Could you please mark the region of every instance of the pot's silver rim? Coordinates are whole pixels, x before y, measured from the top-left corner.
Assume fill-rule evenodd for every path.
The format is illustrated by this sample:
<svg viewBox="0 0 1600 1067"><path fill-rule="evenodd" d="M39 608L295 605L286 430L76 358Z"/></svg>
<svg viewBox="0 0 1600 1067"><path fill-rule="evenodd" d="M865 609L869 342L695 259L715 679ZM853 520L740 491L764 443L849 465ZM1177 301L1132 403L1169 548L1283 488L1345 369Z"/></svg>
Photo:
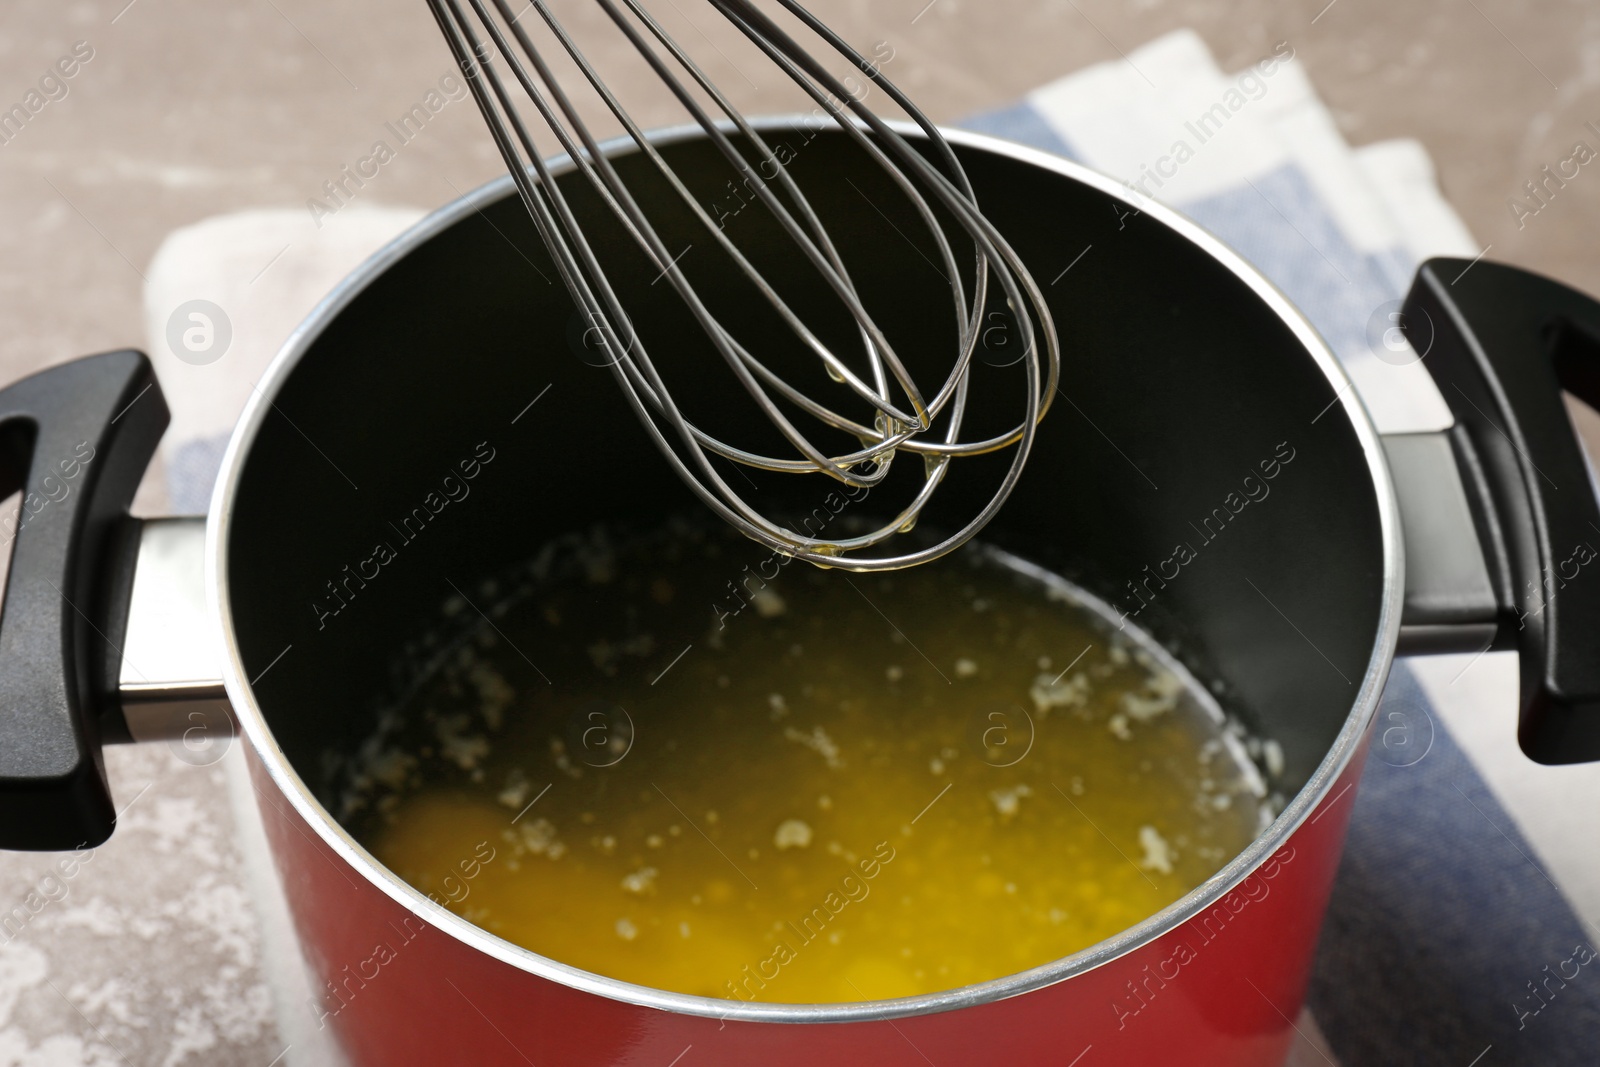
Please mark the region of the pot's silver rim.
<svg viewBox="0 0 1600 1067"><path fill-rule="evenodd" d="M504 176L435 211L401 234L344 279L289 335L252 394L225 451L209 510L206 540L207 606L224 644L224 684L244 732L273 781L323 843L383 893L464 944L519 969L575 989L644 1007L722 1020L812 1023L891 1019L956 1010L1019 995L1070 978L1140 948L1208 908L1276 853L1320 804L1354 758L1373 717L1395 653L1404 585L1403 542L1395 493L1377 431L1341 365L1312 326L1278 289L1214 236L1173 209L1134 194L1124 183L1052 154L981 134L946 128L942 133L953 144L987 151L1039 167L1098 190L1147 214L1194 243L1251 288L1288 326L1327 379L1364 452L1377 499L1384 572L1379 626L1369 663L1343 727L1313 775L1263 835L1208 880L1161 911L1112 938L1051 963L999 979L940 993L879 1001L820 1004L745 1002L666 992L594 974L517 947L465 921L392 875L346 832L316 800L277 746L249 685L232 624L226 558L234 503L244 460L277 392L327 323L372 282L421 243L512 192L511 176ZM704 135L697 125L653 131L652 142L664 145ZM760 131L799 128L802 116L781 116L757 121ZM902 136L921 137L923 132L910 123L893 123ZM607 151L636 149L625 137L604 145ZM558 175L572 168L565 159L552 166Z"/></svg>

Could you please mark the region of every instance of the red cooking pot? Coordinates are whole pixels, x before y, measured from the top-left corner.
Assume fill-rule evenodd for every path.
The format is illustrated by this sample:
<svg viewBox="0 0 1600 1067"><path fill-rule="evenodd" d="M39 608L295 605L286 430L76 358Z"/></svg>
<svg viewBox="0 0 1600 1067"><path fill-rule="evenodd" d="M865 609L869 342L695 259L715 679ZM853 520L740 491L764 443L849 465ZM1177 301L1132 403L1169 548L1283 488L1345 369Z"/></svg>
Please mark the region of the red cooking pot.
<svg viewBox="0 0 1600 1067"><path fill-rule="evenodd" d="M551 537L596 523L652 522L699 507L618 404L609 374L586 363L578 320L509 181L496 182L424 220L357 271L294 332L259 386L227 449L207 520L131 520L125 509L167 418L160 392L142 355L120 351L59 366L0 391L0 491L26 490L0 632L0 846L59 850L100 843L114 827L100 745L241 725L268 835L320 994L306 1007L359 1064L729 1064L1277 1065L1289 1047L1383 684L1395 651L1516 647L1522 655L1521 745L1545 763L1600 758L1600 583L1582 580L1600 511L1558 390L1600 400L1600 305L1554 283L1495 263L1433 260L1419 271L1403 324L1457 416L1450 432L1380 438L1327 346L1279 292L1199 227L1106 178L1037 151L950 131L983 209L1041 280L1064 343L1061 400L1042 425L1025 476L984 539L1074 580L1167 647L1234 714L1281 746L1282 813L1255 842L1194 891L1116 937L1025 973L937 994L870 1003L796 1004L707 999L630 985L533 954L474 927L384 869L333 817L337 789L382 709L413 681L449 585L501 573ZM763 129L811 200L899 351L938 350L915 260L903 254L888 180L839 134L773 121ZM698 132L674 131L655 142L703 203L723 194L719 156ZM922 522L949 527L987 498L990 470L976 459L953 472ZM659 196L667 241L694 225L629 145L614 146L615 164L645 202ZM637 255L586 187L565 170L568 195L605 255ZM622 305L670 323L674 311L643 264L621 283ZM401 532L390 526L470 465L471 491ZM784 255L781 233L750 211L734 221L753 257ZM693 376L702 399L742 419L733 376ZM374 541L400 546L373 570ZM657 345L657 361L694 358ZM1093 258L1061 271L1088 244Z"/></svg>

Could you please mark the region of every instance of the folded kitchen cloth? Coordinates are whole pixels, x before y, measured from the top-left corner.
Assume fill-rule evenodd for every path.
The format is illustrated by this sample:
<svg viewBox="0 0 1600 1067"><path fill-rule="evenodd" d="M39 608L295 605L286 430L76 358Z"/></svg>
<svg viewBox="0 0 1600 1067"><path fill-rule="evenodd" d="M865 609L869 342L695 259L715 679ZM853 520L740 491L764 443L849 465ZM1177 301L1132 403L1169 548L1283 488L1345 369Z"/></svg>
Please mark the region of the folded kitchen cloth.
<svg viewBox="0 0 1600 1067"><path fill-rule="evenodd" d="M1533 768L1514 745L1515 657L1500 655L1417 660L1398 665L1385 699L1371 761L1356 794L1348 844L1310 990L1311 1015L1294 1020L1301 1037L1290 1062L1342 1066L1596 1063L1595 1035L1600 1034L1600 966L1585 961L1600 940L1600 860L1585 815L1600 811L1600 768ZM1384 432L1442 428L1451 417L1424 368L1387 348L1389 318L1417 263L1431 255L1476 256L1480 251L1436 188L1429 157L1418 143L1398 140L1352 150L1344 142L1286 45L1239 75L1218 70L1203 42L1184 30L1032 92L1017 105L970 119L965 126L1052 150L1139 186L1144 194L1172 204L1241 252L1294 301L1325 337ZM276 345L348 268L419 215L415 210L354 208L318 230L299 211L253 212L213 219L173 235L151 267L145 298L152 356L172 403L174 422L164 445L171 496L177 507L200 510L208 498L226 434ZM336 1064L340 1058L305 1006L312 986L304 977L247 782L228 761L249 883L255 898L288 1064ZM182 349L195 311L225 318L230 348L226 353ZM220 321L193 338L218 345Z"/></svg>
<svg viewBox="0 0 1600 1067"><path fill-rule="evenodd" d="M1593 1064L1600 1061L1600 881L1593 826L1566 813L1600 811L1600 768L1547 768L1530 765L1515 744L1516 657L1506 654L1400 662L1386 691L1369 764L1355 796L1349 839L1319 951L1309 1002L1315 1027L1302 1020L1294 1064L1390 1065ZM1057 153L1111 175L1188 215L1251 261L1303 311L1338 356L1383 433L1442 429L1451 417L1425 369L1402 350L1388 326L1418 264L1431 255L1478 256L1481 251L1437 189L1426 150L1412 140L1350 149L1286 43L1242 72L1225 76L1195 33L1181 30L1037 90L1017 104L958 124Z"/></svg>

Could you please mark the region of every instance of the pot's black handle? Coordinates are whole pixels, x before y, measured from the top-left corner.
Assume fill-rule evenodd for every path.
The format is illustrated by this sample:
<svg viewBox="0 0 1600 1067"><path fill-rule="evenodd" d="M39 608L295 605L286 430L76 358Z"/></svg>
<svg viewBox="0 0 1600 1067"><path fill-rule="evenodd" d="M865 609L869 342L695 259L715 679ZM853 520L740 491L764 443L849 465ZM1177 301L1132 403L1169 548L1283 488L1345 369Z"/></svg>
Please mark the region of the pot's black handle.
<svg viewBox="0 0 1600 1067"><path fill-rule="evenodd" d="M65 850L96 846L110 835L116 819L101 759L98 716L115 680L106 678L106 631L112 610L106 546L119 526L170 415L146 356L126 349L55 366L0 390L0 497L24 493L15 528L7 525L0 537L13 542L0 619L0 849Z"/></svg>
<svg viewBox="0 0 1600 1067"><path fill-rule="evenodd" d="M1489 262L1440 258L1423 264L1402 309L1402 326L1434 378L1457 421L1452 435L1498 605L1501 635L1514 641L1521 659L1520 744L1527 755L1543 764L1600 760L1600 504L1594 479L1561 397L1563 388L1593 406L1600 406L1600 303L1562 284L1514 267Z"/></svg>

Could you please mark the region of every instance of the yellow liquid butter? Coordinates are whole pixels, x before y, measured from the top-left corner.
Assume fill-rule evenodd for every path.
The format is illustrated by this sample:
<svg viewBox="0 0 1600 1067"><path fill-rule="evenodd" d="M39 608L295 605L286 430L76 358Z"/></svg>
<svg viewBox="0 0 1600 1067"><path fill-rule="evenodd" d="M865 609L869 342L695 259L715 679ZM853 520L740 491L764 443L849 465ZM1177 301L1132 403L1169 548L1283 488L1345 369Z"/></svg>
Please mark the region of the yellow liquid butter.
<svg viewBox="0 0 1600 1067"><path fill-rule="evenodd" d="M401 877L491 933L566 964L649 987L712 997L783 1002L859 1001L927 993L1005 976L1086 948L1149 916L1210 876L1261 830L1265 784L1212 703L1188 688L1171 660L1092 613L1069 585L991 550L969 549L943 562L889 575L848 575L775 560L734 535L681 529L623 546L596 535L549 548L511 588L482 588L471 601L492 614L492 626L462 601L451 603L463 635L393 714L352 771L344 820L376 857Z"/></svg>

